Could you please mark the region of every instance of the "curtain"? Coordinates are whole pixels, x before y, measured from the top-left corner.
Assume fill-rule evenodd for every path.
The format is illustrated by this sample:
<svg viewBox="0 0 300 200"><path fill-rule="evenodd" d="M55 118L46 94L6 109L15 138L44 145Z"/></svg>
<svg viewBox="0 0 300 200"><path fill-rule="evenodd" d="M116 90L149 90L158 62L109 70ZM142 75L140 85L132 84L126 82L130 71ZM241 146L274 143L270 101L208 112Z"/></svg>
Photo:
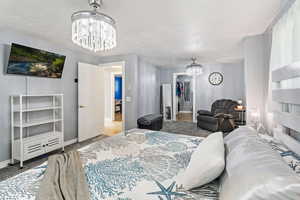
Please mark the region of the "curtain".
<svg viewBox="0 0 300 200"><path fill-rule="evenodd" d="M269 85L268 96L266 104L266 109L267 115L270 119L268 120L267 127L271 132L274 127L273 123L272 114L273 110L281 110L283 105L281 105L272 101L272 89L286 89L291 88L300 87L300 79L298 78L287 80L282 81L277 83L272 83L272 73L273 71L286 66L291 66L300 67L300 0L296 0L292 6L281 18L274 27L272 33L272 42L269 72L270 78Z"/></svg>
<svg viewBox="0 0 300 200"><path fill-rule="evenodd" d="M273 28L272 39L272 47L270 64L270 68L272 71L285 66L290 65L294 63L300 62L300 1L297 0L294 4L285 15L282 16L282 17Z"/></svg>

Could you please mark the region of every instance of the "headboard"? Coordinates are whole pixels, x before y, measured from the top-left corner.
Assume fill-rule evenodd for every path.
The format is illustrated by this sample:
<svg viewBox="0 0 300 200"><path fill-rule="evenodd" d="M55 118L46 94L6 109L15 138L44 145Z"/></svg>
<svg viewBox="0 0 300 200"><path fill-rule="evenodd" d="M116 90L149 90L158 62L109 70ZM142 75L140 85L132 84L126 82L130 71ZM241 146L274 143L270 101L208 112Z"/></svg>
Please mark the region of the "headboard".
<svg viewBox="0 0 300 200"><path fill-rule="evenodd" d="M274 120L278 127L274 131L274 135L279 139L292 150L299 154L300 154L300 63L282 67L273 71L272 72L272 76L273 88L272 93L274 112Z"/></svg>

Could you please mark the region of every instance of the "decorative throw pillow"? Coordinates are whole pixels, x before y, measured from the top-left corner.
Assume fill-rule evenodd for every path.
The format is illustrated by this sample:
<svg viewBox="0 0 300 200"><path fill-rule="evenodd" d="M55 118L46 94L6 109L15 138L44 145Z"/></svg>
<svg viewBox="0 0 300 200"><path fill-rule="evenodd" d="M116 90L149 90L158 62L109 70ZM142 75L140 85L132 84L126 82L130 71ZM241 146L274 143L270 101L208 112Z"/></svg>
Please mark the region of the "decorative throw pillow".
<svg viewBox="0 0 300 200"><path fill-rule="evenodd" d="M183 187L183 189L188 190L204 185L212 181L221 175L224 169L225 165L225 161L224 156L225 152L224 148L223 135L221 132L217 132L210 135L205 139L201 143L194 152L191 157L190 163L189 164L185 171L176 178L177 185L180 187Z"/></svg>

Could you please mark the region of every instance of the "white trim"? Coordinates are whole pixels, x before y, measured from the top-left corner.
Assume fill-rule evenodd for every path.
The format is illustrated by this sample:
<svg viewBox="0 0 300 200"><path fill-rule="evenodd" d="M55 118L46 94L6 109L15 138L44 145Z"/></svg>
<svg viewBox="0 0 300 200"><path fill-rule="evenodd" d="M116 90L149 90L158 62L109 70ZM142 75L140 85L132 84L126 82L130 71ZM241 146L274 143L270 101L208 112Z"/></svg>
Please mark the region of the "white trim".
<svg viewBox="0 0 300 200"><path fill-rule="evenodd" d="M2 169L8 166L9 166L9 165L11 161L12 160L4 160L6 161L1 161L0 164L0 169ZM72 144L74 144L78 142L78 139L76 138L68 141L66 141L64 142L64 146L68 146Z"/></svg>
<svg viewBox="0 0 300 200"><path fill-rule="evenodd" d="M179 111L179 113L194 113L191 111Z"/></svg>
<svg viewBox="0 0 300 200"><path fill-rule="evenodd" d="M78 142L78 138L74 138L76 139L69 140L64 142L64 146L68 146L74 144Z"/></svg>
<svg viewBox="0 0 300 200"><path fill-rule="evenodd" d="M122 130L125 134L125 128L126 130L125 123L125 118L126 100L126 82L125 80L126 76L126 69L125 71L126 62L121 60L122 61L104 63L100 63L99 66L106 68L113 66L121 66L122 70Z"/></svg>
<svg viewBox="0 0 300 200"><path fill-rule="evenodd" d="M10 163L11 160L4 160L6 161L1 161L0 164L0 169L7 167Z"/></svg>
<svg viewBox="0 0 300 200"><path fill-rule="evenodd" d="M173 109L172 120L174 121L178 120L176 118L177 107L176 96L176 82L177 76L182 75L184 75L192 77L192 86L193 96L193 112L192 110L193 116L193 122L196 123L196 86L195 88L196 82L196 76L192 76L187 73L173 73L173 81L172 85L173 87L173 99L172 97L173 103Z"/></svg>

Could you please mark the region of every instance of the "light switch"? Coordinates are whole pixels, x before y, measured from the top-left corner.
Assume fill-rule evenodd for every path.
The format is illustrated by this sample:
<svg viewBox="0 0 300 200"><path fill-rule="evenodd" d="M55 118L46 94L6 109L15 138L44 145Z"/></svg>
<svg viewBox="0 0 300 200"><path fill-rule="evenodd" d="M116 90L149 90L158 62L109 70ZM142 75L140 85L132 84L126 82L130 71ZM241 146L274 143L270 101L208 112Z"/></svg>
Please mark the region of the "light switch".
<svg viewBox="0 0 300 200"><path fill-rule="evenodd" d="M126 102L131 102L131 97L129 96L126 97Z"/></svg>

